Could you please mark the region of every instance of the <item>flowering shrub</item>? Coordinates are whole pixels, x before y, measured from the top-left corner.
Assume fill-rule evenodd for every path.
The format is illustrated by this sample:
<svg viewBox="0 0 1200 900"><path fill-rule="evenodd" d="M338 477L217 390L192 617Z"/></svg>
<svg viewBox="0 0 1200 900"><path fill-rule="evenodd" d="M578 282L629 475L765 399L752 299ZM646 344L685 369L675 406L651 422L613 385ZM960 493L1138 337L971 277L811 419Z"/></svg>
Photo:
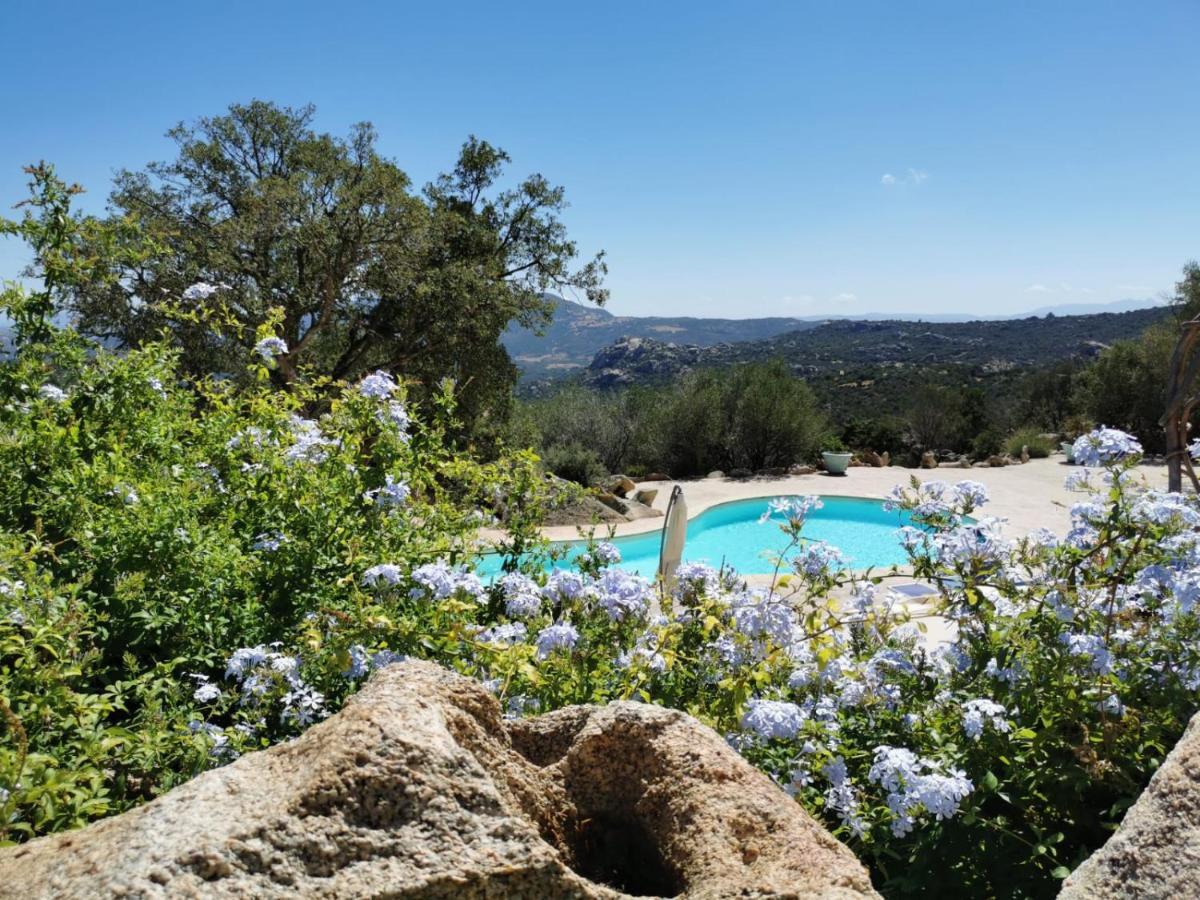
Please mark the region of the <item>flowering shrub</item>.
<svg viewBox="0 0 1200 900"><path fill-rule="evenodd" d="M470 557L477 529L495 518L501 501L520 500L521 516L505 515L510 543L528 549L539 509L541 477L531 454L509 454L490 464L474 462L445 436L455 413L451 386L420 416L406 406L404 384L381 372L351 386L317 383L282 392L270 387L271 339L264 333L245 380L181 381L172 353L157 345L118 355L87 345L72 333L46 326L44 339L25 341L0 369L0 842L75 826L153 797L221 758L289 736L327 713L385 653L354 657L350 644L381 642L437 656L421 642L443 640L453 616L425 623L422 605L473 591L472 605L487 597L473 575L443 586L437 572ZM319 641L332 622L344 628L346 640ZM381 595L403 578L406 588L386 605ZM3 298L16 306L27 299L14 287ZM428 594L408 597L408 585L425 584ZM331 673L324 681L307 670L315 664ZM232 685L239 697L231 709L225 700Z"/></svg>
<svg viewBox="0 0 1200 900"><path fill-rule="evenodd" d="M1105 466L1072 483L1094 488L1072 511L1073 528L1060 540L1045 532L1020 540L1005 539L1001 521L976 515L988 498L977 482L914 484L894 491L889 505L910 511L918 525L905 534L915 574L940 587L940 612L953 626L951 641L929 641L886 585L889 574L867 577L837 571L837 556L810 544L770 586L748 586L731 572L684 564L670 594L613 566L620 556L611 545L595 544L575 571L508 575L498 580L499 602L466 569L396 570L394 579L365 575L381 604L417 604L408 613L440 638L414 649L484 680L513 717L572 703L630 698L682 708L712 725L859 852L888 894L966 891L985 896L1052 896L1061 877L1105 839L1182 731L1196 703L1200 671L1195 602L1200 593L1196 499L1136 488L1136 446L1095 435ZM220 733L212 750L227 754L263 707L241 684L227 682L224 690L241 723ZM354 682L399 644L388 640L349 647L340 678ZM788 546L799 542L815 498L787 498L774 505ZM348 624L330 620L315 628L310 647L335 640ZM282 676L273 689L284 716L295 687Z"/></svg>
<svg viewBox="0 0 1200 900"><path fill-rule="evenodd" d="M1138 487L1136 442L1116 431L1081 437L1076 456L1093 466L1070 479L1080 495L1068 534L1009 539L1000 520L979 514L988 497L979 483L914 483L894 491L887 504L913 517L902 534L914 575L938 587L938 612L951 626L947 640L931 640L887 583L899 573L848 573L836 549L803 537L816 498L782 498L769 511L781 524L781 563L769 585L697 564L680 566L670 590L622 570L615 546L595 542L572 569L543 573L536 534L544 484L531 454L513 454L487 466L472 460L445 437L453 415L453 386L419 416L406 406L403 381L380 371L353 385L314 384L283 395L267 386L276 345L260 334L248 388L217 380L181 383L170 353L153 347L117 357L58 332L0 367L0 824L8 841L75 826L150 798L201 770L297 733L337 709L374 669L408 655L431 659L484 681L512 717L576 703L634 699L683 709L711 725L861 855L886 893L1050 896L1060 878L1106 838L1183 730L1200 688L1200 509L1195 498ZM477 532L502 519L503 576L486 585L473 571Z"/></svg>

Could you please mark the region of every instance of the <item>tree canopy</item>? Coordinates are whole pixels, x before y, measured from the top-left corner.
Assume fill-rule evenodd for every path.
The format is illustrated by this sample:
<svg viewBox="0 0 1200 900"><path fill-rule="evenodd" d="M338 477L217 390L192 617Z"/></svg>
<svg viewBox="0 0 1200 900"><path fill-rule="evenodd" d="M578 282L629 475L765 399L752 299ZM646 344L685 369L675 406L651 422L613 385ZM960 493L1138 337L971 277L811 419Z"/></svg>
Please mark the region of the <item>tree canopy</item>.
<svg viewBox="0 0 1200 900"><path fill-rule="evenodd" d="M583 263L559 216L566 205L563 190L536 174L502 190L507 153L473 136L466 141L452 170L417 192L398 164L378 153L374 128L363 122L342 139L313 129L314 107L291 108L257 100L167 132L179 148L176 159L118 173L110 199L111 220L138 224L139 252L110 253L111 276L73 286L64 299L82 331L122 346L137 346L170 330L182 349L184 366L196 372L235 372L267 325L289 348L276 359L278 382L288 385L306 372L351 380L379 366L411 378L430 389L447 376L457 381L464 415L478 417L506 402L517 373L498 339L508 324L544 325L554 305L547 291L580 293L597 304L605 301L603 253Z"/></svg>

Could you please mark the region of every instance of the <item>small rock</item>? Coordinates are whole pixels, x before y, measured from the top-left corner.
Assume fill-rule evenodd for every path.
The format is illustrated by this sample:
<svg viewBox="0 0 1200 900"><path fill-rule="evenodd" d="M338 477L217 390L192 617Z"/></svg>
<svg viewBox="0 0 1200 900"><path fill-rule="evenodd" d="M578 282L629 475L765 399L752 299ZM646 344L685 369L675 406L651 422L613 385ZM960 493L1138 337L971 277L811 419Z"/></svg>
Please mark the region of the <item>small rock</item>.
<svg viewBox="0 0 1200 900"><path fill-rule="evenodd" d="M1027 445L1023 445L1021 449L1020 460L1022 464L1028 463L1030 460L1030 455L1029 450Z"/></svg>
<svg viewBox="0 0 1200 900"><path fill-rule="evenodd" d="M665 514L663 510L655 509L649 506L636 501L626 500L623 504L622 512L628 521L635 521L641 519L655 517L661 517Z"/></svg>
<svg viewBox="0 0 1200 900"><path fill-rule="evenodd" d="M639 489L634 495L633 499L637 502L651 507L658 493L658 489Z"/></svg>
<svg viewBox="0 0 1200 900"><path fill-rule="evenodd" d="M933 451L925 451L921 457L920 467L924 469L930 469L937 468L939 463Z"/></svg>
<svg viewBox="0 0 1200 900"><path fill-rule="evenodd" d="M623 499L605 490L597 490L596 499L606 506L618 512L623 512Z"/></svg>
<svg viewBox="0 0 1200 900"><path fill-rule="evenodd" d="M880 456L881 463L881 467L890 467L891 463L890 452L885 450Z"/></svg>
<svg viewBox="0 0 1200 900"><path fill-rule="evenodd" d="M740 467L732 469L728 472L728 477L741 480L753 477L753 472L749 469Z"/></svg>
<svg viewBox="0 0 1200 900"><path fill-rule="evenodd" d="M816 466L805 464L794 464L787 469L788 474L794 476L801 476L815 474L817 470Z"/></svg>
<svg viewBox="0 0 1200 900"><path fill-rule="evenodd" d="M993 467L1004 467L1009 465L1009 461L1007 457L999 455L988 456L986 461L988 466Z"/></svg>
<svg viewBox="0 0 1200 900"><path fill-rule="evenodd" d="M606 491L619 497L624 497L636 489L636 483L631 479L624 475L614 475L605 481L603 486Z"/></svg>
<svg viewBox="0 0 1200 900"><path fill-rule="evenodd" d="M879 454L870 450L862 452L862 459L865 464L874 467L883 467L884 465L882 458Z"/></svg>
<svg viewBox="0 0 1200 900"><path fill-rule="evenodd" d="M670 481L672 480L670 475L662 473L650 473L643 480L647 482L653 482Z"/></svg>
<svg viewBox="0 0 1200 900"><path fill-rule="evenodd" d="M725 477L725 473L720 470L715 470L708 473L707 478L710 479L719 479Z"/></svg>

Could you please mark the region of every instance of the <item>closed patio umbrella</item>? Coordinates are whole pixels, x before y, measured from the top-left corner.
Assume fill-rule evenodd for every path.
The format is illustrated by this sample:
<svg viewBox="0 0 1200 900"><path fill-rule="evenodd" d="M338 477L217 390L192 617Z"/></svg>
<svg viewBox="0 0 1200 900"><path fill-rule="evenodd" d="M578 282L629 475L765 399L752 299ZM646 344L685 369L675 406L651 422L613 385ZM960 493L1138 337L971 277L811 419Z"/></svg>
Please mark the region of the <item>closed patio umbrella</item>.
<svg viewBox="0 0 1200 900"><path fill-rule="evenodd" d="M673 488L666 512L661 540L658 574L663 583L665 589L669 591L673 586L675 572L681 561L687 531L687 508L682 489L677 485Z"/></svg>

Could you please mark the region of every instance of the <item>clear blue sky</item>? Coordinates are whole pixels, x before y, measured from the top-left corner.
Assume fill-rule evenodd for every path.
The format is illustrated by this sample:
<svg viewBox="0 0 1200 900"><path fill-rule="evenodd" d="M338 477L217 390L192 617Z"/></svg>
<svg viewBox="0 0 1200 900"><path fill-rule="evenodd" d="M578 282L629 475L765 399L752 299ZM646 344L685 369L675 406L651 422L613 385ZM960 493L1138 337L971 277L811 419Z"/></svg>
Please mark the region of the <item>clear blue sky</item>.
<svg viewBox="0 0 1200 900"><path fill-rule="evenodd" d="M25 193L20 165L43 157L89 188L88 205L102 205L112 171L168 156L167 127L254 97L318 105L318 127L338 133L364 118L376 123L382 147L421 184L451 162L463 137L473 132L509 150L517 174L538 170L569 190L568 225L585 251L608 250L613 311L624 314L801 315L879 311L1005 313L1053 303L1107 301L1168 291L1186 259L1200 256L1200 0L1040 2L596 3L114 3L7 0L0 8L6 74L0 89L0 205L7 207ZM0 243L0 275L13 276L21 255Z"/></svg>

